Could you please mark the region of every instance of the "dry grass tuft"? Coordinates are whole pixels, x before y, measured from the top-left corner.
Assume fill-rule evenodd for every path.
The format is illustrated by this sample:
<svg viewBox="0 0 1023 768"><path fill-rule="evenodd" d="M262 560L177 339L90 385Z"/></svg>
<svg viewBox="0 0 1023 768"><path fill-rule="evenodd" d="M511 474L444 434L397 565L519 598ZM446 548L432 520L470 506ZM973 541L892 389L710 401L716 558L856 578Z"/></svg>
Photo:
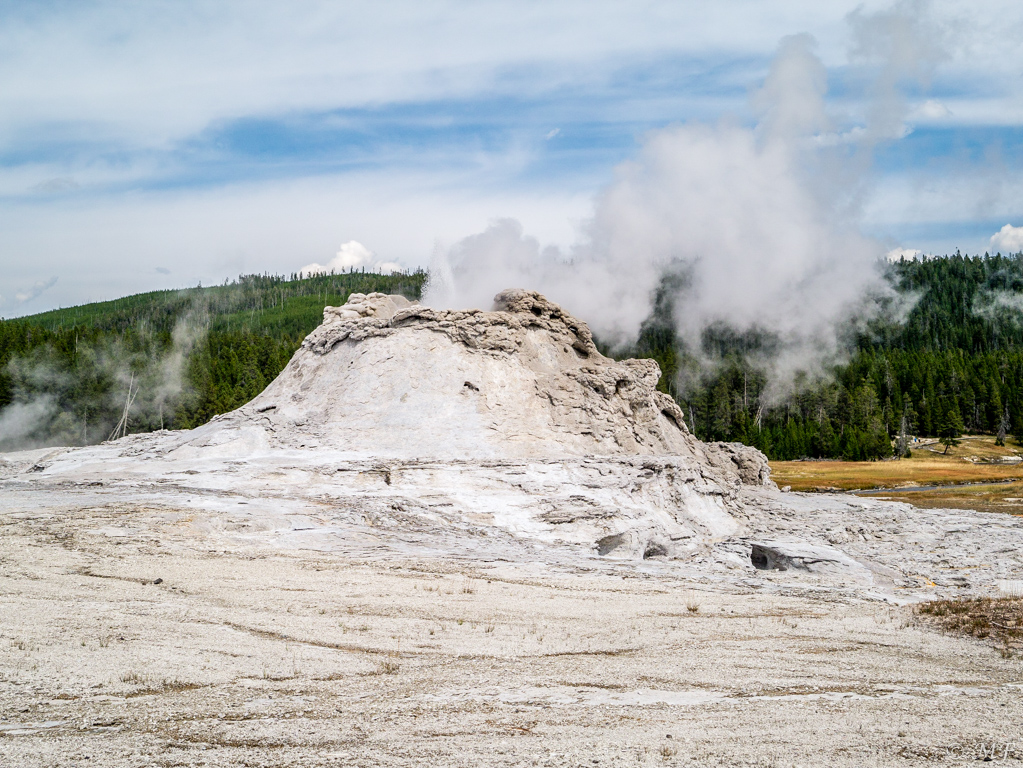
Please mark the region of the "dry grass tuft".
<svg viewBox="0 0 1023 768"><path fill-rule="evenodd" d="M980 639L990 638L1000 642L1005 656L1009 656L1023 645L1023 598L994 598L982 597L930 601L917 607L917 614L937 623L945 631L968 635Z"/></svg>

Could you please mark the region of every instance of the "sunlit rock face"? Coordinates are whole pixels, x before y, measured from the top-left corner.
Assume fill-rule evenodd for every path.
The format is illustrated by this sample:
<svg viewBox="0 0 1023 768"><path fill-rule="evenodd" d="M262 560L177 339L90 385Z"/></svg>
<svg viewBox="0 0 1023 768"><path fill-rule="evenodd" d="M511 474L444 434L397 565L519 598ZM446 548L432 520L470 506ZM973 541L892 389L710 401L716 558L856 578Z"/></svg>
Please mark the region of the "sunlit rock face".
<svg viewBox="0 0 1023 768"><path fill-rule="evenodd" d="M574 456L676 455L694 457L694 446L676 402L655 388L661 371L653 360L614 361L600 354L586 325L533 291L510 290L496 296L495 311L438 311L383 294L354 295L343 308L326 308L324 322L308 338L280 376L263 393L235 415L233 421L258 422L284 443L314 437L322 444L379 456L481 459Z"/></svg>
<svg viewBox="0 0 1023 768"><path fill-rule="evenodd" d="M194 430L141 436L60 456L48 473L156 475L207 474L221 491L259 488L264 495L289 493L289 500L350 509L400 508L395 530L440 530L456 521L500 530L511 535L571 545L592 556L622 558L684 558L744 533L743 488L772 486L765 457L756 450L735 444L702 444L689 433L676 402L655 388L661 372L653 360L613 360L600 354L586 325L536 292L509 289L496 296L492 310L435 310L398 296L353 294L344 307L326 307L322 324L308 336L282 373L253 401Z"/></svg>

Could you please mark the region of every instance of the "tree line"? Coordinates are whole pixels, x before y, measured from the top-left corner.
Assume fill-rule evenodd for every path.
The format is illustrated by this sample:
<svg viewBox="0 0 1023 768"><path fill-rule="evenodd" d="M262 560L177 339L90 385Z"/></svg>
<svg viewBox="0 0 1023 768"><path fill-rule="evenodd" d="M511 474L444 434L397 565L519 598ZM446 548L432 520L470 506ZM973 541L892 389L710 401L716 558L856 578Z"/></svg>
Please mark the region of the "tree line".
<svg viewBox="0 0 1023 768"><path fill-rule="evenodd" d="M785 396L772 395L769 360L772 339L758 329L738 331L723 324L706 329L699 350L687 349L675 334L671 314L674 285L663 285L636 344L613 354L655 358L663 368L659 387L679 401L691 429L700 439L738 441L758 447L773 459L819 458L878 459L904 451L906 435L933 437L965 431L1023 435L1023 255L967 256L959 254L922 261L905 260L885 266L887 282L910 309L897 320L886 314L849 330L848 356L820 379L797 375ZM127 431L191 428L249 401L278 375L308 333L321 321L324 305L343 305L350 293L380 291L419 299L428 275L423 272L383 275L354 272L313 276L251 275L217 286L149 293L0 322L0 450L37 445L95 443L108 437L133 386L137 392Z"/></svg>
<svg viewBox="0 0 1023 768"><path fill-rule="evenodd" d="M906 449L904 435L937 437L965 431L1023 435L1023 255L967 256L960 254L920 261L904 260L885 267L887 282L911 307L903 319L877 318L858 330L850 329L849 357L845 363L833 366L827 377L813 381L797 376L787 396L770 399L768 366L762 363L764 340L723 328L706 329L700 350L689 350L676 338L670 318L670 296L664 293L631 352L658 359L664 374L658 387L676 396L694 433L703 440L739 441L756 446L773 459L824 458L867 460L889 457ZM713 366L696 362L712 356Z"/></svg>
<svg viewBox="0 0 1023 768"><path fill-rule="evenodd" d="M418 298L427 277L423 271L386 275L354 272L311 276L247 275L221 285L150 293L44 313L26 318L0 321L0 451L50 445L84 445L107 440L123 412L126 399L133 397L127 432L191 428L248 402L279 374L309 332L321 322L325 305L343 305L351 293L381 292Z"/></svg>

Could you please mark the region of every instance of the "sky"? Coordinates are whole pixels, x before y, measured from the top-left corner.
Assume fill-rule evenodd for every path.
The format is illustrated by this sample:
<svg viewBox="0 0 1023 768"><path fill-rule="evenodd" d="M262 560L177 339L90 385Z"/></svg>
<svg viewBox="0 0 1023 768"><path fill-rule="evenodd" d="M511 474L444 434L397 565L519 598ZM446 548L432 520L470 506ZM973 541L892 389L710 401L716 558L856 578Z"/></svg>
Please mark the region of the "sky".
<svg viewBox="0 0 1023 768"><path fill-rule="evenodd" d="M671 134L686 137L688 151L700 152L702 131L769 141L782 113L762 104L810 102L772 97L771 88L813 90L821 103L812 116L784 112L816 146L847 148L840 173L824 162L813 166L835 200L843 184L842 217L881 254L1023 250L1023 47L1023 6L1013 2L781 2L742 0L652 2L433 0L374 2L88 2L0 0L0 316L12 317L150 290L213 284L251 272L292 273L311 266L426 267L503 221L515 221L538 245L568 254L600 228L606 200ZM725 233L772 192L768 165L755 171L765 195L723 205L712 223ZM786 82L785 55L794 39L812 60ZM705 258L713 258L714 238L701 230Z"/></svg>

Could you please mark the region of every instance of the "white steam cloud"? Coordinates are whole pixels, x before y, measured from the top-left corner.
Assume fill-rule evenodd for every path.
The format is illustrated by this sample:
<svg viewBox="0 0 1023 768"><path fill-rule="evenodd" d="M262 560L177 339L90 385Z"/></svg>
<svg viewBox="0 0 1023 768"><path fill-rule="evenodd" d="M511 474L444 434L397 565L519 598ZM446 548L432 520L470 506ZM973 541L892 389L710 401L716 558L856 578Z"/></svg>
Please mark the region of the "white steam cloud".
<svg viewBox="0 0 1023 768"><path fill-rule="evenodd" d="M334 272L340 273L364 268L370 271L387 274L404 271L404 266L395 262L389 262L378 260L373 252L357 241L352 240L342 245L334 257L325 265L314 263L307 265L299 271L302 276Z"/></svg>
<svg viewBox="0 0 1023 768"><path fill-rule="evenodd" d="M37 429L39 424L52 418L56 410L56 406L51 396L42 396L25 403L13 403L0 410L0 435L5 446L9 445L17 448Z"/></svg>
<svg viewBox="0 0 1023 768"><path fill-rule="evenodd" d="M39 347L8 361L6 372L14 383L15 401L0 410L0 451L20 450L53 445L80 445L94 443L107 438L122 411L129 389L135 393L128 414L127 432L132 432L142 424L152 428L171 425L175 408L188 393L187 370L189 355L204 338L210 323L209 308L200 298L176 321L171 334L171 346L166 350L155 353L133 351L118 337L76 347L76 371L69 370L48 347ZM75 395L80 388L83 376L113 384L86 399Z"/></svg>
<svg viewBox="0 0 1023 768"><path fill-rule="evenodd" d="M510 286L537 289L586 320L602 339L616 343L634 339L651 310L653 297L667 274L679 276L674 312L675 327L691 351L698 353L702 331L715 323L767 332L778 340L781 350L773 362L776 381L781 383L798 369L813 371L840 350L839 333L846 320L863 311L866 299L885 289L876 268L888 249L859 233L858 212L871 148L878 142L903 134L908 108L895 87L908 79L925 80L940 56L914 36L932 31L918 17L920 4L902 4L880 14L850 16L858 56L876 73L875 101L859 128L838 134L825 107L827 75L808 34L783 39L764 84L752 97L757 126L684 124L667 127L648 136L636 158L617 168L614 181L598 195L593 213L577 243L567 251L542 246L513 220L503 220L435 255L425 302L435 306L488 308L495 293Z"/></svg>

